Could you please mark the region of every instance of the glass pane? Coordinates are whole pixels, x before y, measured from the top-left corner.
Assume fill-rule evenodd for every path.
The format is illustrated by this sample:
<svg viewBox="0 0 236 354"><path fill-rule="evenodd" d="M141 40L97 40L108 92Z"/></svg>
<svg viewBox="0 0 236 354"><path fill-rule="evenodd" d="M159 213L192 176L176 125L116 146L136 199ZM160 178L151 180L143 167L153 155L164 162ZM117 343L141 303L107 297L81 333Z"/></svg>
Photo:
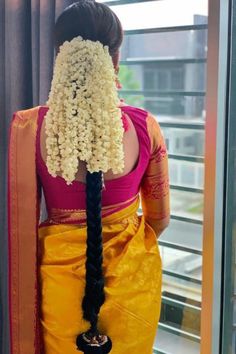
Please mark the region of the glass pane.
<svg viewBox="0 0 236 354"><path fill-rule="evenodd" d="M195 59L206 58L207 50L207 30L202 29L194 31L192 30L180 31L152 33L126 35L122 47L121 56L121 60L162 59L174 60L179 59Z"/></svg>
<svg viewBox="0 0 236 354"><path fill-rule="evenodd" d="M199 354L200 352L200 344L195 342L188 339L161 329L162 328L159 328L155 343L154 348L158 348L158 350L163 351L164 353L173 354L171 353L180 354Z"/></svg>
<svg viewBox="0 0 236 354"><path fill-rule="evenodd" d="M167 243L172 243L179 246L191 248L201 251L202 249L202 237L201 239L202 231L202 225L193 224L186 222L174 220L171 220L170 224L166 230L164 231L159 240L169 242Z"/></svg>
<svg viewBox="0 0 236 354"><path fill-rule="evenodd" d="M163 263L164 269L182 274L195 279L201 280L202 257L201 255L193 254L192 253L166 247L160 246L162 259ZM179 282L184 281L181 279L179 279Z"/></svg>
<svg viewBox="0 0 236 354"><path fill-rule="evenodd" d="M204 168L203 164L194 162L180 161L169 158L169 167L170 183L174 185L177 185L183 187L199 188L203 188L204 176ZM178 198L183 196L177 194L173 194L173 198ZM194 197L193 195L194 200L199 200L199 196ZM169 144L170 146L170 141Z"/></svg>
<svg viewBox="0 0 236 354"><path fill-rule="evenodd" d="M204 153L204 131L197 131L193 129L169 128L163 127L162 130L166 139L168 143L168 150L169 154L175 154L195 156L203 157ZM166 121L157 119L158 120L161 123ZM175 124L178 126L178 123Z"/></svg>
<svg viewBox="0 0 236 354"><path fill-rule="evenodd" d="M126 65L126 64L120 66L119 77L123 87L122 89L163 91L199 91L201 92L205 90L205 63L192 63L178 62L174 60L163 62L149 63L150 60L144 58L140 65L133 64L138 59L133 59L132 64Z"/></svg>
<svg viewBox="0 0 236 354"><path fill-rule="evenodd" d="M119 94L120 98L123 98L127 104L138 106L149 111L154 115L156 115L159 122L170 123L174 122L177 123L196 123L194 122L204 123L205 115L205 101L204 97L189 97L185 96L175 97L169 95L163 96L154 96L150 97L149 93L144 92L138 92L138 94L126 94L121 91Z"/></svg>
<svg viewBox="0 0 236 354"><path fill-rule="evenodd" d="M127 104L142 108L152 113L160 124L164 135L169 155L169 169L171 189L171 210L172 218L169 226L159 238L159 244L163 267L162 304L161 315L153 353L200 354L201 287L202 271L202 221L203 209L204 155L205 131L204 132L205 111L206 68L207 48L207 29L197 27L207 23L208 0L164 0L160 1L148 1L114 6L111 7L118 15L125 30L134 30L134 32L126 32L121 51L121 58L119 77L123 88L118 93ZM177 26L196 26L182 30L178 30Z"/></svg>
<svg viewBox="0 0 236 354"><path fill-rule="evenodd" d="M164 274L163 277L163 286L162 291L163 291L162 295L164 296L168 296L170 298L183 301L188 299L191 300L195 300L191 303L197 307L200 306L201 294L201 285L200 285L196 283L177 278L176 277ZM173 318L172 320L173 324L175 322L175 318ZM164 316L163 319L165 316L165 314L161 314Z"/></svg>
<svg viewBox="0 0 236 354"><path fill-rule="evenodd" d="M177 216L184 217L196 220L202 220L203 208L203 195L199 193L194 193L176 190L171 190L171 206L172 214ZM189 179L193 176L189 175Z"/></svg>
<svg viewBox="0 0 236 354"><path fill-rule="evenodd" d="M141 3L134 3L116 6L111 6L112 10L116 12L120 19L125 30L129 30L143 28L164 27L175 26L190 25L194 24L196 15L202 18L198 23L206 23L206 18L208 10L206 1L202 0L179 0L177 1L169 0L163 1L153 1ZM184 9L184 13L180 9Z"/></svg>

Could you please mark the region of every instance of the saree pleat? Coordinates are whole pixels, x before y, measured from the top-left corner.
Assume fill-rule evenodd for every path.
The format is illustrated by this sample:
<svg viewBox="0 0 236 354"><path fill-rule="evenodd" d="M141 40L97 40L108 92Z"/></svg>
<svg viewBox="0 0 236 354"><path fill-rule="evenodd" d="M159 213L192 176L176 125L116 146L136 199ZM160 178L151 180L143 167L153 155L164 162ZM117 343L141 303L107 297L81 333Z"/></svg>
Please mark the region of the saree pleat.
<svg viewBox="0 0 236 354"><path fill-rule="evenodd" d="M112 354L121 354L134 353L151 354L159 320L161 303L162 263L155 232L145 221L143 216L138 216L137 211L139 203L138 197L131 205L103 219L103 272L105 279L105 289L106 300L100 311L98 326L101 332L110 336L113 343ZM89 323L83 319L81 304L84 293L85 277L86 227L80 227L73 225L60 224L62 225L43 226L39 228L39 247L41 255L41 263L40 270L42 297L41 310L42 315L41 320L44 338L45 354L71 354L82 353L76 349L75 339L79 333L89 328Z"/></svg>

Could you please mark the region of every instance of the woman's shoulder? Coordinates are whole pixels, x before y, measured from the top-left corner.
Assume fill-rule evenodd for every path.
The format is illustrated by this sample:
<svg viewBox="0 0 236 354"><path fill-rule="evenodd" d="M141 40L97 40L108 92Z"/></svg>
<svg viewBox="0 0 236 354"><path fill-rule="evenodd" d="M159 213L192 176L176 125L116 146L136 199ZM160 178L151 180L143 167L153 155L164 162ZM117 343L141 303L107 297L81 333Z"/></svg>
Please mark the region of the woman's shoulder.
<svg viewBox="0 0 236 354"><path fill-rule="evenodd" d="M142 116L146 116L148 115L148 111L145 110L139 107L134 106L130 105L127 104L122 101L121 102L119 107L121 108L122 112L127 113L128 115L128 113L132 114L136 115L135 114L139 115L141 114Z"/></svg>
<svg viewBox="0 0 236 354"><path fill-rule="evenodd" d="M156 132L156 130L159 129L159 125L157 117L149 111L142 108L125 104L123 105L120 106L120 107L123 113L127 114L132 120L132 118L135 119L135 117L137 121L141 121L146 123L145 124L149 133L150 133L153 128Z"/></svg>
<svg viewBox="0 0 236 354"><path fill-rule="evenodd" d="M121 103L120 107L122 111L123 112L133 116L134 117L140 118L145 120L148 126L148 127L155 126L155 127L160 125L159 124L156 116L149 111L139 107Z"/></svg>
<svg viewBox="0 0 236 354"><path fill-rule="evenodd" d="M12 118L12 123L17 120L25 121L32 120L32 121L36 119L37 121L38 114L41 107L44 107L42 106L35 106L30 108L24 109L22 109L14 112Z"/></svg>
<svg viewBox="0 0 236 354"><path fill-rule="evenodd" d="M14 112L13 115L14 116L15 116L21 119L26 120L27 120L33 117L37 114L38 114L39 109L43 106L37 106L29 108L25 109L22 109Z"/></svg>
<svg viewBox="0 0 236 354"><path fill-rule="evenodd" d="M147 122L148 112L145 110L141 108L125 104L121 104L120 108L121 108L123 119L124 117L126 121L126 116L130 119L137 129L141 129L142 131L146 131L147 129ZM123 121L124 123L124 118Z"/></svg>
<svg viewBox="0 0 236 354"><path fill-rule="evenodd" d="M156 116L149 111L141 108L128 105L122 105L121 107L122 111L128 114L132 121L136 120L136 122L144 128L150 144L151 151L157 147L163 140L164 139L162 131L160 125Z"/></svg>

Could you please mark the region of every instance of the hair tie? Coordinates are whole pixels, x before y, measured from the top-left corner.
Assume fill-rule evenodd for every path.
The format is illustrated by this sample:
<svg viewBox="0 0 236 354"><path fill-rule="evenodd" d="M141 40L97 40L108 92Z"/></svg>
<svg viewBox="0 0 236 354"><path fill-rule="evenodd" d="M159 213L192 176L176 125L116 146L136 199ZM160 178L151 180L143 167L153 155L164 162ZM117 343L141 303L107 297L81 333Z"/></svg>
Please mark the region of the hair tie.
<svg viewBox="0 0 236 354"><path fill-rule="evenodd" d="M112 347L112 343L110 338L108 336L96 333L98 334L95 335L90 332L90 331L86 331L88 332L81 333L77 338L76 342L78 349L84 352L84 354L106 354L110 352Z"/></svg>

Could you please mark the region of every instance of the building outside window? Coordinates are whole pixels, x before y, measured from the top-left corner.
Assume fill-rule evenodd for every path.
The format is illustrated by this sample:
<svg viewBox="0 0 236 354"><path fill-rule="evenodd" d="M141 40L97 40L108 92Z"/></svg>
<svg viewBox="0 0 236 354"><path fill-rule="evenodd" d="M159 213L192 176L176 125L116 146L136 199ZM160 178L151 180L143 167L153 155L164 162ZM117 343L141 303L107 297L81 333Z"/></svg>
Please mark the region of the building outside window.
<svg viewBox="0 0 236 354"><path fill-rule="evenodd" d="M143 108L151 112L160 124L164 134L169 155L169 168L171 191L171 224L158 241L163 263L162 309L153 353L164 354L235 354L236 293L236 256L231 254L232 249L226 248L232 259L233 269L228 262L230 282L225 281L224 292L232 297L230 304L224 302L226 317L222 316L221 291L223 280L221 259L223 248L223 239L224 198L223 189L225 168L222 157L225 150L226 122L227 73L229 42L231 36L227 37L233 27L229 23L236 24L231 14L236 13L236 0L228 2L220 0L148 0L114 0L107 2L118 15L124 27L125 36L121 51L120 80L123 86L119 96L129 104ZM224 336L220 337L222 333L221 323L223 323ZM228 157L233 161L233 153Z"/></svg>

